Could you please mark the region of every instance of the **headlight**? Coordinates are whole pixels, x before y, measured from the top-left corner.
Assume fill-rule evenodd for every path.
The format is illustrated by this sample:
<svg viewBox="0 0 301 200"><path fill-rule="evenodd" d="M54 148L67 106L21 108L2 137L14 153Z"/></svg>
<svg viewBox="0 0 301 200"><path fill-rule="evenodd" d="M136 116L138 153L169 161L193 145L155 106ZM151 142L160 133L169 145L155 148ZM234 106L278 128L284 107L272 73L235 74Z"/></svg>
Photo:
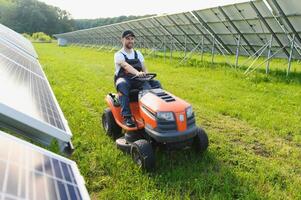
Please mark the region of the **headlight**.
<svg viewBox="0 0 301 200"><path fill-rule="evenodd" d="M187 108L186 111L186 117L189 118L193 116L193 110L191 106Z"/></svg>
<svg viewBox="0 0 301 200"><path fill-rule="evenodd" d="M169 121L174 121L174 119L175 121L174 116L172 112L157 112L157 118Z"/></svg>

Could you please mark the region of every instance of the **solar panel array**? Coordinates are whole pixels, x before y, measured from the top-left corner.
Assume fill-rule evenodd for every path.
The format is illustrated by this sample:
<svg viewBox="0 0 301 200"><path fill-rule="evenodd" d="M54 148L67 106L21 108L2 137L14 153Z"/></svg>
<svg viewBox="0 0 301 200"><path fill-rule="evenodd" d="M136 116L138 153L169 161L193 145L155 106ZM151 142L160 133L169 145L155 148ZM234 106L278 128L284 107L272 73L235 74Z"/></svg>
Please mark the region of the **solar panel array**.
<svg viewBox="0 0 301 200"><path fill-rule="evenodd" d="M262 51L262 55L268 55L269 48L262 48L270 45L272 52L277 53L277 57L290 57L291 42L294 42L298 51L293 56L299 59L301 39L300 35L301 25L298 23L301 19L301 12L300 8L301 4L300 0L258 0L212 8L174 14L151 17L88 29L54 35L58 38L67 40L67 43L85 45L97 45L120 46L120 33L126 29L132 29L135 33L138 47L157 48L173 48L177 50L197 50L217 53L229 55L236 54L238 45L241 49L240 54L250 56L254 54L257 55ZM217 48L212 48L214 44Z"/></svg>
<svg viewBox="0 0 301 200"><path fill-rule="evenodd" d="M37 59L36 53L31 43L19 34L2 25L0 27L1 36L0 34L0 124L3 126L16 129L25 134L25 135L45 144L49 145L54 137L59 141L62 149L71 145L71 140L72 134L54 95L46 77L38 60Z"/></svg>

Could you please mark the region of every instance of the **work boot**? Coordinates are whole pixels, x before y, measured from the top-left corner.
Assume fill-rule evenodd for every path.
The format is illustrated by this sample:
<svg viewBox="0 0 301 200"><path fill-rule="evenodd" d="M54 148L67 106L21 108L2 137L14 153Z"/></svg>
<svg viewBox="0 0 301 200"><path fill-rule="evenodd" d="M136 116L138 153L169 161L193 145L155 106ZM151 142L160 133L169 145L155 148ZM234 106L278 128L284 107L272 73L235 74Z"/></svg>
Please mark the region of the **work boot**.
<svg viewBox="0 0 301 200"><path fill-rule="evenodd" d="M127 116L125 117L124 118L124 125L128 126L126 127L131 127L132 128L136 126L134 121L133 121L131 116Z"/></svg>

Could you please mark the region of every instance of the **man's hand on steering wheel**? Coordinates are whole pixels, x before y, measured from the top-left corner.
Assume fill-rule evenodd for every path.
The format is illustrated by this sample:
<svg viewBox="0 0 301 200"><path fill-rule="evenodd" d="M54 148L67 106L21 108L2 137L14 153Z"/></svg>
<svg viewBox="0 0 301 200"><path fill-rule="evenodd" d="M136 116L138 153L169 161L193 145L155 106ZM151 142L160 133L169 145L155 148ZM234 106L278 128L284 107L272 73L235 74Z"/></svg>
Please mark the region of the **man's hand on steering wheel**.
<svg viewBox="0 0 301 200"><path fill-rule="evenodd" d="M135 76L136 76L141 78L146 77L146 73L142 71L138 71Z"/></svg>
<svg viewBox="0 0 301 200"><path fill-rule="evenodd" d="M149 73L141 72L137 72L136 75L135 75L132 77L130 78L132 79L140 81L148 81L154 79L156 77L156 73Z"/></svg>

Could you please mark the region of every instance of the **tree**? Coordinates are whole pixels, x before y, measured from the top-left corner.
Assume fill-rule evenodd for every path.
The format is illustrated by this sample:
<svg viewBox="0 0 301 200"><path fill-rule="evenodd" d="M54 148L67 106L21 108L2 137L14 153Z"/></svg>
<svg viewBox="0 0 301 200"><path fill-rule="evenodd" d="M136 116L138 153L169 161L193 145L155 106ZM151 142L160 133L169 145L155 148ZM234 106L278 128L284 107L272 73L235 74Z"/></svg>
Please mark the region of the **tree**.
<svg viewBox="0 0 301 200"><path fill-rule="evenodd" d="M60 9L57 7L50 6L44 3L40 2L36 0L0 0L0 22L18 32L23 33L27 33L31 34L35 32L43 32L49 35L56 33L68 32L73 30L74 24L73 20L68 12Z"/></svg>

